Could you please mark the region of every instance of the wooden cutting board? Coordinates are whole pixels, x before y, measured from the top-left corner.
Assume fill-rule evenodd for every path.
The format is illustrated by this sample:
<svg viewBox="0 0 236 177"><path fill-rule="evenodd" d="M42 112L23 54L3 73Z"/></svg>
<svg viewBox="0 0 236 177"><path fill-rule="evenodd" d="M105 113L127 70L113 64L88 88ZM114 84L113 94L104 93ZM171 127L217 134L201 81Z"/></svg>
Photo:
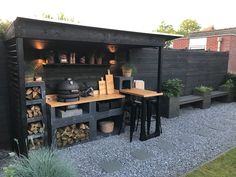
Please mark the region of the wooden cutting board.
<svg viewBox="0 0 236 177"><path fill-rule="evenodd" d="M98 81L99 89L99 94L101 95L105 95L106 93L106 84L104 79L103 78L102 76L100 81Z"/></svg>
<svg viewBox="0 0 236 177"><path fill-rule="evenodd" d="M106 83L106 93L109 94L113 94L115 90L114 89L114 84L113 75L111 74L109 68L108 70L108 74L105 75Z"/></svg>

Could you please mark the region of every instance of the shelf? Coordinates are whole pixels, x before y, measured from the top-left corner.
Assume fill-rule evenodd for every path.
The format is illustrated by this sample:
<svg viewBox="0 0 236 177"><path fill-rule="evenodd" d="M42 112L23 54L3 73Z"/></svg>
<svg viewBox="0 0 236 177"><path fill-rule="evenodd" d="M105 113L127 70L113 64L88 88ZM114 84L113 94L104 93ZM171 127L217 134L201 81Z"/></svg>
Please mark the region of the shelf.
<svg viewBox="0 0 236 177"><path fill-rule="evenodd" d="M114 108L116 109L111 109L107 111L101 112L96 112L95 115L95 119L97 120L110 117L115 116L117 116L122 115L123 111L123 108Z"/></svg>
<svg viewBox="0 0 236 177"><path fill-rule="evenodd" d="M91 67L89 66L94 67L107 67L111 65L109 64L68 64L64 63L66 64L56 63L54 64L45 64L42 66L47 67L68 67L79 66L83 66L84 67L86 66L89 67L87 66Z"/></svg>
<svg viewBox="0 0 236 177"><path fill-rule="evenodd" d="M36 134L28 135L28 140L33 139L40 138L44 137L44 133L38 133Z"/></svg>
<svg viewBox="0 0 236 177"><path fill-rule="evenodd" d="M31 105L40 104L45 100L42 99L39 99L35 100L27 100L26 103L27 106Z"/></svg>
<svg viewBox="0 0 236 177"><path fill-rule="evenodd" d="M27 123L31 123L41 121L43 120L43 116L36 116L38 117L28 118L27 119Z"/></svg>
<svg viewBox="0 0 236 177"><path fill-rule="evenodd" d="M65 118L60 118L56 117L55 121L53 122L53 126L56 128L58 128L74 124L82 123L85 122L89 122L90 120L91 115L89 113L85 113L87 114L83 114L78 116L69 117Z"/></svg>

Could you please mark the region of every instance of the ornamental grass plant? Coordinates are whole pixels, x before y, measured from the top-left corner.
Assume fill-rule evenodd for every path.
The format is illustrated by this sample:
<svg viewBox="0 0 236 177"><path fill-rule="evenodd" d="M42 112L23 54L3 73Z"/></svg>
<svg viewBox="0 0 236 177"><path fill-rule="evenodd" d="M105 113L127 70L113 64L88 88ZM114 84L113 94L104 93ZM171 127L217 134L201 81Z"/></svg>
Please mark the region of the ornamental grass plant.
<svg viewBox="0 0 236 177"><path fill-rule="evenodd" d="M75 173L75 170L72 165L67 161L65 162L60 156L58 151L46 148L40 148L42 149L31 151L28 156L29 157L23 156L19 157L14 160L13 164L12 164L4 169L4 177L78 177L78 174Z"/></svg>

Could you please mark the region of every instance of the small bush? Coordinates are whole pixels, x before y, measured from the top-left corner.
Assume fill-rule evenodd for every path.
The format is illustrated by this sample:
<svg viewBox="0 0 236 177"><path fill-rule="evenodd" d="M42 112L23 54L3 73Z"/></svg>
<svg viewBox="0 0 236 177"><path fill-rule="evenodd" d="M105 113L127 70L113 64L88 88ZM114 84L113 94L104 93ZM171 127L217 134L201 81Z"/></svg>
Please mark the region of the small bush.
<svg viewBox="0 0 236 177"><path fill-rule="evenodd" d="M164 95L170 97L175 97L180 96L181 92L182 92L182 88L184 87L181 80L179 79L171 79L167 80L163 85L163 89L162 87Z"/></svg>
<svg viewBox="0 0 236 177"><path fill-rule="evenodd" d="M195 87L194 90L201 93L211 92L213 89L213 88L201 85L202 86Z"/></svg>
<svg viewBox="0 0 236 177"><path fill-rule="evenodd" d="M8 167L4 169L4 176L7 177L76 177L78 176L68 161L63 161L60 157L58 152L56 151L55 151L49 149L43 148L36 151L34 151L30 152L28 157L23 156L16 159L13 163L13 164Z"/></svg>
<svg viewBox="0 0 236 177"><path fill-rule="evenodd" d="M232 79L228 79L222 86L226 88L234 88L235 87L235 83L234 82Z"/></svg>

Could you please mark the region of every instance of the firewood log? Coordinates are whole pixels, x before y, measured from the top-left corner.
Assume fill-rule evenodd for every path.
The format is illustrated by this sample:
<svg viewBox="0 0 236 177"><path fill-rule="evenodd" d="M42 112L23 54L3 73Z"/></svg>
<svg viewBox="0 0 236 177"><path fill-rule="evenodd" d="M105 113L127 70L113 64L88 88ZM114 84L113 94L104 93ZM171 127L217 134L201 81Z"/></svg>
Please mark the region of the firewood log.
<svg viewBox="0 0 236 177"><path fill-rule="evenodd" d="M40 99L41 95L41 91L40 87L33 87L31 88L27 88L26 91L26 98L27 100Z"/></svg>

